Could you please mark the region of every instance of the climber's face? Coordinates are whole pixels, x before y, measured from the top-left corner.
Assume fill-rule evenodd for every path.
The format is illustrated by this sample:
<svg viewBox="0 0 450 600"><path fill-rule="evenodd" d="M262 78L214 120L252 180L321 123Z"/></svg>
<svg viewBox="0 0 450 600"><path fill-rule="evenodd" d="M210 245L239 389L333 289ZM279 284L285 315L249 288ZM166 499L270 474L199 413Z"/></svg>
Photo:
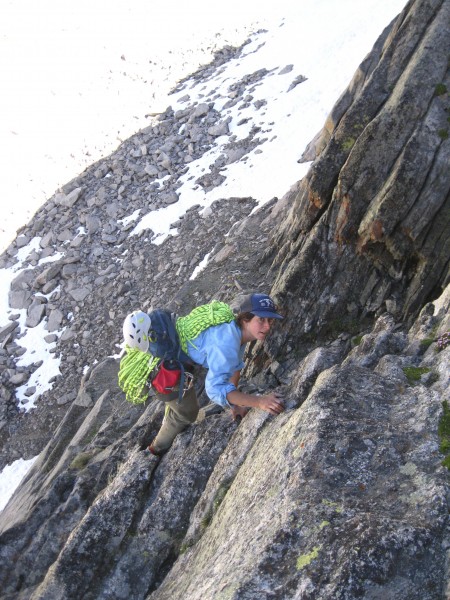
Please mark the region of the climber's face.
<svg viewBox="0 0 450 600"><path fill-rule="evenodd" d="M243 323L243 337L242 335L243 342L245 342L257 340L264 341L270 330L273 322L272 318L254 316L251 320Z"/></svg>

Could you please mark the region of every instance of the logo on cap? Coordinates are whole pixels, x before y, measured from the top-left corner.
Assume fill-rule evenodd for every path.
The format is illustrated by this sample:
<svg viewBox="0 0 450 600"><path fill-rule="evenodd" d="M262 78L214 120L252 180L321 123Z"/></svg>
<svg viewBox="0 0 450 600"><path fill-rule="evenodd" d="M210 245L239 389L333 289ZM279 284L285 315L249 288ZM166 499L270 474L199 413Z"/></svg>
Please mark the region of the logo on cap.
<svg viewBox="0 0 450 600"><path fill-rule="evenodd" d="M267 297L268 298L262 298L258 299L259 304L261 307L262 308L269 308L273 310L275 309L275 307L274 303L271 298Z"/></svg>

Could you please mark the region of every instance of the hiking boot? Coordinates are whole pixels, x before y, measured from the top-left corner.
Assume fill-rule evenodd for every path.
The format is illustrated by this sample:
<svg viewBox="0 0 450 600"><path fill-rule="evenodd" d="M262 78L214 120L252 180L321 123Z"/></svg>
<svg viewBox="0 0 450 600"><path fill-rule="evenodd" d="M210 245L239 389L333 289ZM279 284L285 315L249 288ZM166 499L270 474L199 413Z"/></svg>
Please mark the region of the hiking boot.
<svg viewBox="0 0 450 600"><path fill-rule="evenodd" d="M146 453L150 454L159 458L162 456L164 452L157 452L151 443L145 450Z"/></svg>

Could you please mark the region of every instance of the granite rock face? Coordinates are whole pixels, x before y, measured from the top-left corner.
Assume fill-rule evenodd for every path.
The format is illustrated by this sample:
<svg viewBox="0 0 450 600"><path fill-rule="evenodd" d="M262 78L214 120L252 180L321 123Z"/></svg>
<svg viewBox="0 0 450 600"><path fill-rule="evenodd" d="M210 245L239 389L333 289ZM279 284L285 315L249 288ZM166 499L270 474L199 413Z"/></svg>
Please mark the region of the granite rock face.
<svg viewBox="0 0 450 600"><path fill-rule="evenodd" d="M297 328L293 323L301 322L304 333L326 329L333 320L347 321L376 316L387 309L401 319L412 319L425 302L436 297L449 281L450 178L449 174L450 150L448 117L450 80L448 61L450 46L448 31L450 7L447 1L409 2L400 16L381 36L373 49L357 71L350 85L336 104L314 146L317 157L294 198L289 217L276 233L268 254L276 279L274 287L292 317L287 328Z"/></svg>
<svg viewBox="0 0 450 600"><path fill-rule="evenodd" d="M419 600L445 598L448 575L448 471L442 465L437 428L442 415L442 401L449 402L449 347L438 352L436 340L449 329L450 287L434 305L426 305L410 331L400 331L391 316L382 315L371 330L351 345L347 339L313 351L293 367L290 385L279 386L286 398L286 412L275 418L254 408L238 426L227 412L202 419L180 435L161 461L144 451L162 421L163 406L153 401L139 407L128 406L116 384L117 360L109 359L89 372L60 427L0 517L1 533L1 583L5 598L63 599L70 598L255 598L392 598L397 596Z"/></svg>
<svg viewBox="0 0 450 600"><path fill-rule="evenodd" d="M125 142L118 152L89 169L48 202L1 260L13 265L18 249L39 232L41 243L11 287L10 306L28 311L29 320L48 319L50 337L62 324L66 327L56 346L62 358L63 376L31 415L13 413L15 385L31 374L15 365L20 353L20 329L15 319L1 333L3 443L8 459L46 447L0 516L0 586L5 600L217 599L256 600L277 598L305 600L403 598L410 600L443 600L450 596L449 473L442 461L449 448L441 443L449 399L449 347L441 343L450 328L450 288L448 284L449 142L443 132L448 129L449 2L436 0L413 0L383 33L307 152L314 162L306 178L258 212L253 198L223 200L201 214L194 206L177 224L178 234L159 245L129 235L130 223L119 221L129 210L176 203L176 173L183 161L209 148L219 131L226 136L227 127L205 102L174 113L169 108L156 125ZM241 289L271 289L287 318L276 325L268 342L250 348L241 388L255 394L275 388L284 394L286 410L276 418L254 408L238 425L227 411L200 419L179 436L161 461L144 451L162 422L164 406L152 399L140 406L128 405L117 384L118 358L106 358L117 339L117 321L133 308L164 304L181 313L208 299L228 300ZM198 185L217 186L221 166L246 150L231 143L227 153ZM226 49L195 78L207 76L240 49ZM268 74L260 71L229 96L238 102L248 85ZM200 369L195 382L202 407L207 403ZM209 263L194 280L188 277L208 252ZM167 176L167 185L160 191L152 188L152 177ZM38 260L62 252L59 260L43 267ZM255 136L248 140L247 151L259 141ZM189 139L178 136L182 124ZM96 364L84 374L83 363Z"/></svg>

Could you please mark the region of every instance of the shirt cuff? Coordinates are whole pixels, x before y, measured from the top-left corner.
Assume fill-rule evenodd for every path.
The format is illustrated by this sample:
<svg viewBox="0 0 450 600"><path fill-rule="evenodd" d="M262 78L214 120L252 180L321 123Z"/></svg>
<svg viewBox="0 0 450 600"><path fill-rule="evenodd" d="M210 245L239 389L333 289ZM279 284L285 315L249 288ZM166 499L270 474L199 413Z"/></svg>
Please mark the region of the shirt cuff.
<svg viewBox="0 0 450 600"><path fill-rule="evenodd" d="M231 408L231 404L227 401L227 395L228 393L237 389L232 383L221 386L220 392L212 398L211 398L213 402L225 408Z"/></svg>

